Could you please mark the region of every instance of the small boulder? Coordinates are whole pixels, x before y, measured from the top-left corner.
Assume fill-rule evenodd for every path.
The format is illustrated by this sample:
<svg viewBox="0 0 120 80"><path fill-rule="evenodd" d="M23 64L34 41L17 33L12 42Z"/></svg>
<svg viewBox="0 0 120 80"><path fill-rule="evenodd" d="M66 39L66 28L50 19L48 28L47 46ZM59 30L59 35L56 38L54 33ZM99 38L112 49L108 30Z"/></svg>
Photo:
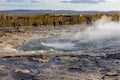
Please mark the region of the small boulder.
<svg viewBox="0 0 120 80"><path fill-rule="evenodd" d="M31 72L29 70L25 70L17 69L15 70L16 74L18 72L25 74L29 74Z"/></svg>
<svg viewBox="0 0 120 80"><path fill-rule="evenodd" d="M115 53L117 54L108 54L106 58L107 59L120 59L120 53Z"/></svg>
<svg viewBox="0 0 120 80"><path fill-rule="evenodd" d="M29 70L16 69L16 70L12 72L12 77L16 79L14 80L29 80L33 78L33 76L30 72Z"/></svg>
<svg viewBox="0 0 120 80"><path fill-rule="evenodd" d="M116 72L111 72L113 71L106 73L106 76L117 76L120 75Z"/></svg>
<svg viewBox="0 0 120 80"><path fill-rule="evenodd" d="M41 55L37 56L33 56L29 58L31 59L29 60L41 62L46 62L50 59L49 58L47 55Z"/></svg>
<svg viewBox="0 0 120 80"><path fill-rule="evenodd" d="M0 66L0 71L2 71L5 66Z"/></svg>

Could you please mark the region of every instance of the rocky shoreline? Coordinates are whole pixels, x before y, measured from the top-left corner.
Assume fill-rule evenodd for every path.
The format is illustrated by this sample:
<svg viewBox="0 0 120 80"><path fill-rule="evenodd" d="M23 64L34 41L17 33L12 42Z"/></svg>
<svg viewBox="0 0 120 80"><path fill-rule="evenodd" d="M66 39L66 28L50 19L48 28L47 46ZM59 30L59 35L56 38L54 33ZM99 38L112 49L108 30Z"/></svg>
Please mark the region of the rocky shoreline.
<svg viewBox="0 0 120 80"><path fill-rule="evenodd" d="M105 57L103 56L97 56L83 55L75 56L71 55L73 56L59 55L40 55L34 56L36 55L28 56L18 56L10 57L10 56L5 57L1 57L0 60L0 79L3 80L40 80L119 80L120 78L120 60L118 57L120 54L118 53L116 54L110 54Z"/></svg>

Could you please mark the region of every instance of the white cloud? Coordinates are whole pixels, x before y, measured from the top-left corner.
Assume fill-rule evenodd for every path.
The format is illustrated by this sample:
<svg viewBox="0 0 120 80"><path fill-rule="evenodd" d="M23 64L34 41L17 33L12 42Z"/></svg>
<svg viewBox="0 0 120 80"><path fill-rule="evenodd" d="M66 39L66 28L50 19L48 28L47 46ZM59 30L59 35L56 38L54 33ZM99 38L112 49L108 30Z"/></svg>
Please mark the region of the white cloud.
<svg viewBox="0 0 120 80"><path fill-rule="evenodd" d="M59 0L29 0L32 2L59 2Z"/></svg>
<svg viewBox="0 0 120 80"><path fill-rule="evenodd" d="M42 1L43 0L30 0L34 2Z"/></svg>
<svg viewBox="0 0 120 80"><path fill-rule="evenodd" d="M50 0L31 0L31 1L36 2L40 2L43 1L41 2L46 1L52 1Z"/></svg>
<svg viewBox="0 0 120 80"><path fill-rule="evenodd" d="M7 1L5 0L0 0L2 2Z"/></svg>
<svg viewBox="0 0 120 80"><path fill-rule="evenodd" d="M23 2L23 0L0 0L0 2Z"/></svg>
<svg viewBox="0 0 120 80"><path fill-rule="evenodd" d="M118 2L120 0L105 0L105 2Z"/></svg>
<svg viewBox="0 0 120 80"><path fill-rule="evenodd" d="M93 3L91 4L100 3L109 3L116 2L120 1L120 0L60 0L58 1L64 2L77 3L85 3L90 4Z"/></svg>
<svg viewBox="0 0 120 80"><path fill-rule="evenodd" d="M65 2L74 3L79 3L92 4L99 3L105 1L103 0L58 0L62 2L63 2L67 3Z"/></svg>

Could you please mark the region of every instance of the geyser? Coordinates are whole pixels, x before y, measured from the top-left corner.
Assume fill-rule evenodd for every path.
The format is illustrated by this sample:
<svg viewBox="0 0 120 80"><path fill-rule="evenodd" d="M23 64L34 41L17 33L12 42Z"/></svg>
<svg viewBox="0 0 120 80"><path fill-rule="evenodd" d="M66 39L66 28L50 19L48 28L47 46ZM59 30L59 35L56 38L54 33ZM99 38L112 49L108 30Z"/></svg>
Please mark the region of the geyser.
<svg viewBox="0 0 120 80"><path fill-rule="evenodd" d="M111 18L109 18L105 16L104 15L101 19L97 20L96 20L94 24L90 26L82 26L87 28L83 31L80 31L73 34L72 32L70 35L63 35L56 37L42 38L44 39L31 40L26 42L22 45L16 48L20 49L18 50L28 51L45 50L49 50L51 49L61 51L69 52L74 51L72 52L79 51L85 52L89 51L88 52L92 51L93 52L98 51L99 53L103 52L107 53L108 52L118 52L120 51L119 46L120 48L120 22L116 21L112 21ZM77 29L77 26L76 27Z"/></svg>

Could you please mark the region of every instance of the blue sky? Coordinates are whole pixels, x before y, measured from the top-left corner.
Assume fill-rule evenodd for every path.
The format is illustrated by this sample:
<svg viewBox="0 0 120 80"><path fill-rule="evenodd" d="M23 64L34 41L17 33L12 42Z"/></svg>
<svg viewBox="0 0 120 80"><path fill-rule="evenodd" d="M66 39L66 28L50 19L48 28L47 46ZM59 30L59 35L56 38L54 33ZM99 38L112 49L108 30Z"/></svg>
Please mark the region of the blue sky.
<svg viewBox="0 0 120 80"><path fill-rule="evenodd" d="M120 10L120 4L119 6L120 0L0 0L0 10L6 10L21 9L25 9L38 10L45 9L49 10L47 9L56 10L74 10L79 11L96 10L103 11L116 10Z"/></svg>

